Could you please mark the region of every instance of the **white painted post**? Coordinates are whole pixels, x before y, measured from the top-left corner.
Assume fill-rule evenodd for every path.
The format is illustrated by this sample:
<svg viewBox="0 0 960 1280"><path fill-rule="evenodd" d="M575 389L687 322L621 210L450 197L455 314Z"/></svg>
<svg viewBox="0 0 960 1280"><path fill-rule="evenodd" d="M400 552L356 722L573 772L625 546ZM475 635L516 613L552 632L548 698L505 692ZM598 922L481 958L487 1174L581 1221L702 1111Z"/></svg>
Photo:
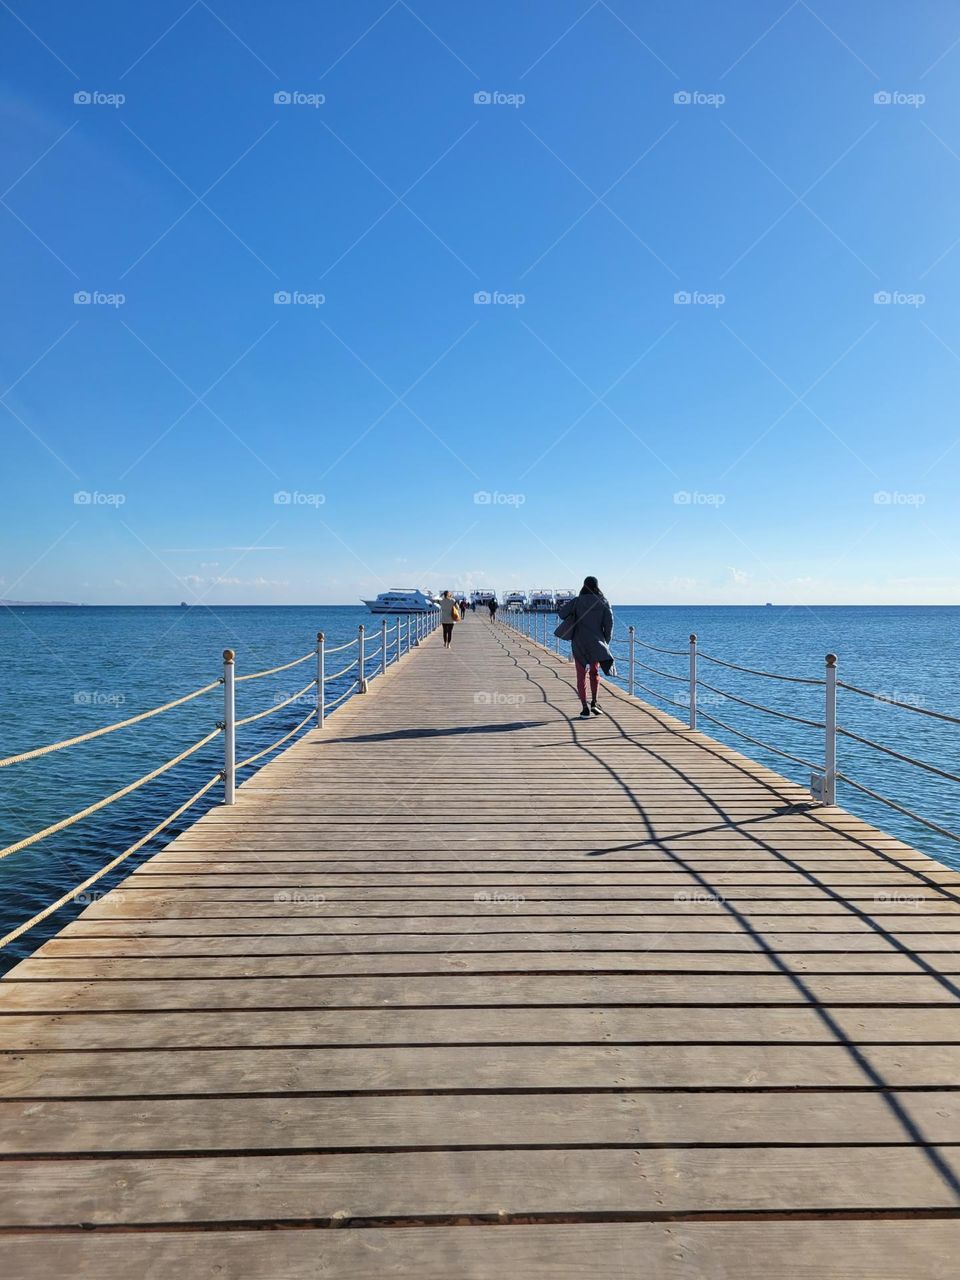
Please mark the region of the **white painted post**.
<svg viewBox="0 0 960 1280"><path fill-rule="evenodd" d="M837 732L836 709L837 685L837 655L828 652L825 661L826 686L825 691L825 764L822 800L824 804L832 805L836 803L837 760Z"/></svg>
<svg viewBox="0 0 960 1280"><path fill-rule="evenodd" d="M384 618L381 624L381 674L385 673L387 666L387 622Z"/></svg>
<svg viewBox="0 0 960 1280"><path fill-rule="evenodd" d="M223 676L224 694L224 718L223 722L224 740L224 767L223 771L224 793L224 805L233 805L235 801L235 652L227 648L223 652L224 672Z"/></svg>
<svg viewBox="0 0 960 1280"><path fill-rule="evenodd" d="M697 726L697 638L696 634L689 634L689 727L695 730Z"/></svg>
<svg viewBox="0 0 960 1280"><path fill-rule="evenodd" d="M635 628L633 624L628 627L629 641L629 668L628 691L631 696L635 696Z"/></svg>
<svg viewBox="0 0 960 1280"><path fill-rule="evenodd" d="M364 624L358 624L358 693L364 693L368 690L366 688L365 669L365 629Z"/></svg>
<svg viewBox="0 0 960 1280"><path fill-rule="evenodd" d="M325 634L321 631L317 633L316 716L317 727L322 728L324 724L325 712Z"/></svg>

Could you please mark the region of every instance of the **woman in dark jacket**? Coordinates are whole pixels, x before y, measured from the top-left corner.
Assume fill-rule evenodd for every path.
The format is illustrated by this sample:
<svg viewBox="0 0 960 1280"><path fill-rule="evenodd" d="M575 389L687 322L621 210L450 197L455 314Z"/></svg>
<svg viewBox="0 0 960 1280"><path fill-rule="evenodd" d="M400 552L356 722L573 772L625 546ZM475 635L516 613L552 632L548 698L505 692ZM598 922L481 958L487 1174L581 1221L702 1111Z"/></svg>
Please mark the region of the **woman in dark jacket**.
<svg viewBox="0 0 960 1280"><path fill-rule="evenodd" d="M560 606L558 613L561 620L574 626L569 636L576 669L577 689L582 705L581 718L602 714L598 704L599 668L607 675L614 674L614 657L609 647L613 631L613 614L607 599L602 593L595 577L588 575L578 596L572 601ZM588 706L586 692L586 679L589 671L592 700Z"/></svg>

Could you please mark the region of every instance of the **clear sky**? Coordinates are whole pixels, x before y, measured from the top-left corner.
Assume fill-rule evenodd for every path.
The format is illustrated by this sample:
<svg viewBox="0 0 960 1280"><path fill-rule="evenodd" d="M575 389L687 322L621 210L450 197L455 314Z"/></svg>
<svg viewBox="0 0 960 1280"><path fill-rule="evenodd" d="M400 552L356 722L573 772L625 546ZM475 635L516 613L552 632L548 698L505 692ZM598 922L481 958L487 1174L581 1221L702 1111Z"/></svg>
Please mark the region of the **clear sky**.
<svg viewBox="0 0 960 1280"><path fill-rule="evenodd" d="M950 0L484 0L283 0L151 0L150 5L13 0L0 6L2 48L0 425L3 435L3 522L0 595L97 603L346 603L387 586L574 586L589 572L620 602L960 602L957 483L960 450L960 9Z"/></svg>

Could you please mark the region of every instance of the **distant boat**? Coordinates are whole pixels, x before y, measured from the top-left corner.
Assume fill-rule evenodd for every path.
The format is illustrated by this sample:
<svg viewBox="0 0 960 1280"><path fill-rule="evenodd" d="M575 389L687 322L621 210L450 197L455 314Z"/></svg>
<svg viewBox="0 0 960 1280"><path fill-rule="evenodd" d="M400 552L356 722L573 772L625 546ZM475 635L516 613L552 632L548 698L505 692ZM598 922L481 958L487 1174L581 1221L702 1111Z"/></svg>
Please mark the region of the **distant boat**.
<svg viewBox="0 0 960 1280"><path fill-rule="evenodd" d="M188 602L181 601L179 607L183 609L187 608L190 606L186 603Z"/></svg>
<svg viewBox="0 0 960 1280"><path fill-rule="evenodd" d="M526 592L519 590L515 590L506 593L503 598L503 603L506 609L513 611L525 609L527 602Z"/></svg>
<svg viewBox="0 0 960 1280"><path fill-rule="evenodd" d="M772 603L770 602L766 602L764 607L774 607Z"/></svg>
<svg viewBox="0 0 960 1280"><path fill-rule="evenodd" d="M439 608L438 603L427 593L419 589L391 589L379 594L375 600L364 600L363 602L374 614L402 614L432 612Z"/></svg>
<svg viewBox="0 0 960 1280"><path fill-rule="evenodd" d="M497 599L495 591L483 589L478 589L471 592L470 599L473 604L483 607L488 605Z"/></svg>
<svg viewBox="0 0 960 1280"><path fill-rule="evenodd" d="M553 591L545 589L530 591L527 607L528 611L538 613L550 613L555 611L556 605Z"/></svg>
<svg viewBox="0 0 960 1280"><path fill-rule="evenodd" d="M555 602L557 609L575 599L577 593L572 590L564 589L556 592Z"/></svg>

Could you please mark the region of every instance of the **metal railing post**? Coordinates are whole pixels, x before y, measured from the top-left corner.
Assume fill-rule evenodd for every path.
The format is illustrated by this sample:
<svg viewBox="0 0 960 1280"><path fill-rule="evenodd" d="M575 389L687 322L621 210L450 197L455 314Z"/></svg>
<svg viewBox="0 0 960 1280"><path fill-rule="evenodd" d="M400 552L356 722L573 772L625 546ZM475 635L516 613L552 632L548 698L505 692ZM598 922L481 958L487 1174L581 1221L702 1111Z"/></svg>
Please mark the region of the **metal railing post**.
<svg viewBox="0 0 960 1280"><path fill-rule="evenodd" d="M224 740L224 767L223 771L224 793L224 805L234 805L235 799L235 652L227 648L223 652L224 718L223 722Z"/></svg>
<svg viewBox="0 0 960 1280"><path fill-rule="evenodd" d="M365 628L363 623L358 625L358 692L363 693L367 691L366 687L365 670Z"/></svg>
<svg viewBox="0 0 960 1280"><path fill-rule="evenodd" d="M837 758L837 733L836 710L837 686L837 655L828 652L825 659L825 763L822 800L824 804L832 805L836 804Z"/></svg>
<svg viewBox="0 0 960 1280"><path fill-rule="evenodd" d="M381 625L381 674L386 673L387 663L387 624L386 619L383 619Z"/></svg>
<svg viewBox="0 0 960 1280"><path fill-rule="evenodd" d="M316 680L317 684L316 697L316 722L318 728L323 728L325 716L325 636L321 630L317 635L317 669Z"/></svg>
<svg viewBox="0 0 960 1280"><path fill-rule="evenodd" d="M635 696L635 628L633 624L628 627L629 643L629 662L628 691L631 696Z"/></svg>
<svg viewBox="0 0 960 1280"><path fill-rule="evenodd" d="M694 730L697 728L697 635L693 632L689 637L689 727Z"/></svg>

